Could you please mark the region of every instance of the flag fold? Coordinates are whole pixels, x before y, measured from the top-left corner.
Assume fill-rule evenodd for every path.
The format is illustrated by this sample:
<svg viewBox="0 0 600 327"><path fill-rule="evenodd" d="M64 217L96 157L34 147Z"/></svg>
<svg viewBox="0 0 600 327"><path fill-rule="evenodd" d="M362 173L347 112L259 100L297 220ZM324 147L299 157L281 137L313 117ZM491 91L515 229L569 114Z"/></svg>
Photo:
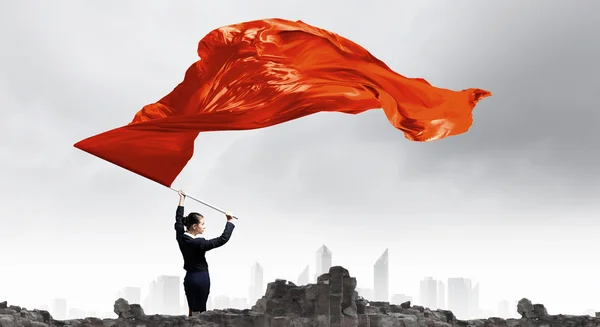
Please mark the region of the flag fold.
<svg viewBox="0 0 600 327"><path fill-rule="evenodd" d="M479 100L492 94L487 91L475 88L457 91L434 87L422 78L408 78L398 74L359 45L334 33L304 23L277 19L267 19L226 26L213 30L199 42L198 53L200 59L189 67L182 82L170 93L155 103L144 106L129 124L85 139L75 144L77 148L169 187L193 155L195 139L200 132L255 129L268 127L320 112L337 112L349 114L358 114L368 110L381 108L392 125L403 132L408 139L414 141L431 141L467 132L472 124L472 111Z"/></svg>

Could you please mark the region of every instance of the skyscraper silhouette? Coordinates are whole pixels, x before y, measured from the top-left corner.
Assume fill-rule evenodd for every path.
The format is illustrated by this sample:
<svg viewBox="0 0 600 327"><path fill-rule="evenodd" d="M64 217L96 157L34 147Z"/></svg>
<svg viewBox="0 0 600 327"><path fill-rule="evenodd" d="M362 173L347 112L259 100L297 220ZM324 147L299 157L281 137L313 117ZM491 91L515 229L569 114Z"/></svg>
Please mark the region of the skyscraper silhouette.
<svg viewBox="0 0 600 327"><path fill-rule="evenodd" d="M461 278L448 278L448 309L454 313L458 319L470 319L471 295L471 282L469 279Z"/></svg>
<svg viewBox="0 0 600 327"><path fill-rule="evenodd" d="M389 277L388 254L388 248L384 252L376 262L374 266L374 301L382 301L389 302Z"/></svg>
<svg viewBox="0 0 600 327"><path fill-rule="evenodd" d="M209 295L207 302L207 310L213 310L214 308L213 304L213 300L211 296Z"/></svg>
<svg viewBox="0 0 600 327"><path fill-rule="evenodd" d="M117 298L122 298L128 301L128 303L133 304L141 304L141 288L137 287L126 287L122 289L117 293Z"/></svg>
<svg viewBox="0 0 600 327"><path fill-rule="evenodd" d="M317 279L321 274L328 273L332 265L332 254L330 250L324 245L316 251L316 262L315 283Z"/></svg>
<svg viewBox="0 0 600 327"><path fill-rule="evenodd" d="M67 317L67 306L66 299L63 299L59 298L57 299L53 299L50 306L51 310L50 312L52 316L56 319L61 320L65 320Z"/></svg>
<svg viewBox="0 0 600 327"><path fill-rule="evenodd" d="M438 299L437 294L437 290L438 286L437 281L431 277L427 277L420 282L420 293L419 304L425 307L432 309L437 309Z"/></svg>
<svg viewBox="0 0 600 327"><path fill-rule="evenodd" d="M372 289L364 288L356 288L356 292L357 292L359 296L363 297L363 298L371 301L375 301L373 291Z"/></svg>
<svg viewBox="0 0 600 327"><path fill-rule="evenodd" d="M509 305L508 301L504 300L500 301L499 300L497 311L497 316L501 318L509 318L510 316Z"/></svg>
<svg viewBox="0 0 600 327"><path fill-rule="evenodd" d="M230 307L236 309L246 309L248 304L247 303L247 299L245 298L231 298L230 301Z"/></svg>
<svg viewBox="0 0 600 327"><path fill-rule="evenodd" d="M593 317L595 317L595 310L593 309L587 309L581 313L584 315L587 315Z"/></svg>
<svg viewBox="0 0 600 327"><path fill-rule="evenodd" d="M470 304L469 310L470 318L479 318L480 313L479 302L479 283L478 283L471 289L469 305Z"/></svg>
<svg viewBox="0 0 600 327"><path fill-rule="evenodd" d="M390 302L397 305L404 303L408 301L412 301L412 297L408 295L402 294L393 294Z"/></svg>
<svg viewBox="0 0 600 327"><path fill-rule="evenodd" d="M85 318L85 311L81 309L77 308L70 308L69 310L68 319L80 319Z"/></svg>
<svg viewBox="0 0 600 327"><path fill-rule="evenodd" d="M179 276L164 276L159 277L159 282L164 288L164 305L166 314L171 314L175 315L179 314L180 308L180 285L181 285Z"/></svg>
<svg viewBox="0 0 600 327"><path fill-rule="evenodd" d="M253 306L259 298L260 299L264 295L263 282L263 267L257 262L251 266L251 270L249 294L249 298L248 298L250 306Z"/></svg>
<svg viewBox="0 0 600 327"><path fill-rule="evenodd" d="M183 293L182 304L180 310L181 314L188 314L189 310L189 308L186 296L185 295L185 291L181 292Z"/></svg>
<svg viewBox="0 0 600 327"><path fill-rule="evenodd" d="M440 309L445 309L447 308L446 299L446 289L445 285L443 281L439 280L438 282L437 289L437 301L438 299L437 308Z"/></svg>
<svg viewBox="0 0 600 327"><path fill-rule="evenodd" d="M216 296L213 301L213 308L216 309L224 309L231 308L231 300L228 296L222 295L218 295L220 296Z"/></svg>
<svg viewBox="0 0 600 327"><path fill-rule="evenodd" d="M305 285L309 283L309 267L308 264L299 276L297 281L297 285L300 286Z"/></svg>
<svg viewBox="0 0 600 327"><path fill-rule="evenodd" d="M144 307L148 308L148 312L153 313L158 313L172 315L176 315L180 314L180 280L179 276L172 276L162 275L150 284L148 295L145 301Z"/></svg>

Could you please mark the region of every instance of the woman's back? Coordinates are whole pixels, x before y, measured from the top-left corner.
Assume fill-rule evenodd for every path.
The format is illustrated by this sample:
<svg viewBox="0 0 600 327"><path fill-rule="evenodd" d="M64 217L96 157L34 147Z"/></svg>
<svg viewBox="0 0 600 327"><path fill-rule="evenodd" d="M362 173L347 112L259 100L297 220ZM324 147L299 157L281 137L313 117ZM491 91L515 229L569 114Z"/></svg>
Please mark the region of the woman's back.
<svg viewBox="0 0 600 327"><path fill-rule="evenodd" d="M200 271L208 271L208 265L205 254L208 251L222 246L228 242L235 227L232 222L227 222L223 233L217 238L207 240L199 235L193 235L186 232L181 235L177 234L177 239L184 261L184 269L189 272ZM183 212L183 207L180 208Z"/></svg>

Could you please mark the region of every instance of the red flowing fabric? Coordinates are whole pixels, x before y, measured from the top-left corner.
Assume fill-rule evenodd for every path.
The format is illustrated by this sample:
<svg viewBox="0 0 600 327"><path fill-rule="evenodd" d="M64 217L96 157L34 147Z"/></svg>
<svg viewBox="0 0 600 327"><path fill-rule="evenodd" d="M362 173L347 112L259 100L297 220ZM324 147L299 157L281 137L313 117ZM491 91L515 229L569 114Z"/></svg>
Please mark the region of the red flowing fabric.
<svg viewBox="0 0 600 327"><path fill-rule="evenodd" d="M157 102L143 107L129 124L88 138L76 143L75 147L169 187L193 155L195 139L200 132L257 129L275 125L320 112L337 112L349 114L358 114L368 110L381 108L392 125L403 132L410 141L429 141L467 132L472 123L472 111L479 100L492 94L479 88L456 91L434 87L421 78L409 78L399 75L359 45L334 33L304 23L277 19L267 19L226 26L212 31L201 40L198 47L199 60L189 67L182 82L170 93Z"/></svg>

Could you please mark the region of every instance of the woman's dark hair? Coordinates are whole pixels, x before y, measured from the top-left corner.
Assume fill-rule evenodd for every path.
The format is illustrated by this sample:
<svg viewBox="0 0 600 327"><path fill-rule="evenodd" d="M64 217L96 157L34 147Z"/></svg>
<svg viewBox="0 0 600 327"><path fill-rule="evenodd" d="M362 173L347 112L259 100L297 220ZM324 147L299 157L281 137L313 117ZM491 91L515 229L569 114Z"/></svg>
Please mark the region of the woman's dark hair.
<svg viewBox="0 0 600 327"><path fill-rule="evenodd" d="M199 223L201 218L203 218L204 217L200 214L196 212L191 212L193 213L189 213L188 216L184 217L183 219L183 223L188 230L190 229L192 225L197 224Z"/></svg>

